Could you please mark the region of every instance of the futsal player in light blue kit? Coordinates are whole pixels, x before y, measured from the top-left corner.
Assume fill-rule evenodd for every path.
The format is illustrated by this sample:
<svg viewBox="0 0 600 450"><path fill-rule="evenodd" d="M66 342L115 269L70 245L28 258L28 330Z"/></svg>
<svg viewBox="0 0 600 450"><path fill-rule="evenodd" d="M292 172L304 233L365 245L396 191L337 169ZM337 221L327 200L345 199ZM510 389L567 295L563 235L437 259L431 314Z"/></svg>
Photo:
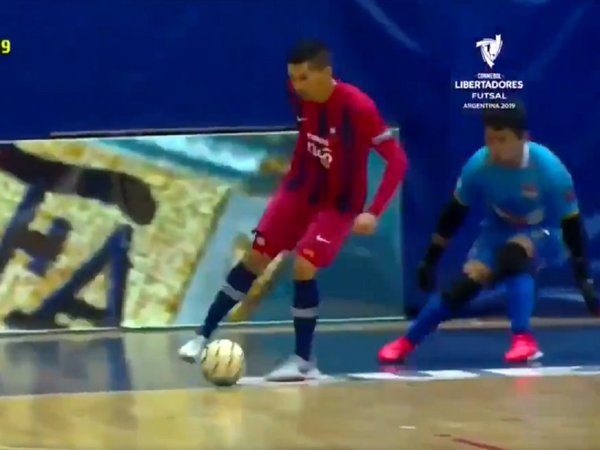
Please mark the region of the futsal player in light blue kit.
<svg viewBox="0 0 600 450"><path fill-rule="evenodd" d="M518 103L514 109L492 109L484 111L485 146L478 150L464 165L452 199L441 214L431 243L418 269L419 288L431 294L429 300L404 336L383 346L379 353L379 362L386 363L402 361L443 321L450 319L468 302L478 296L482 289L498 283L505 283L512 337L512 345L505 355L507 362L522 362L540 357L542 353L531 332L530 323L535 297L535 273L544 266L559 262L568 255L571 259L575 280L581 291L587 307L592 314L600 315L599 302L590 274L585 250L586 236L571 175L558 157L545 146L528 140L526 112ZM435 293L435 270L446 246L464 221L469 211L478 206L484 210L484 216L479 235L469 253L461 274L450 287L439 293Z"/></svg>

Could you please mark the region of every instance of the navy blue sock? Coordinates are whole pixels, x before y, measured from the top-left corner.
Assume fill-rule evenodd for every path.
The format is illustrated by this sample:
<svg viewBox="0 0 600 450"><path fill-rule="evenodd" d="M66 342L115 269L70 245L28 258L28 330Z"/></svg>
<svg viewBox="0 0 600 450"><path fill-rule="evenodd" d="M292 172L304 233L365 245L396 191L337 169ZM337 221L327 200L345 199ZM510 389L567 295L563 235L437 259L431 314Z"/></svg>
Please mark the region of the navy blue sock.
<svg viewBox="0 0 600 450"><path fill-rule="evenodd" d="M226 279L225 283L217 295L210 307L202 327L198 330L198 334L203 336L208 339L223 319L235 305L245 297L257 276L249 270L240 262L232 269Z"/></svg>
<svg viewBox="0 0 600 450"><path fill-rule="evenodd" d="M533 312L535 297L535 281L533 276L529 274L522 274L508 278L505 282L506 290L508 315L511 321L512 334L521 334L530 332L530 319Z"/></svg>
<svg viewBox="0 0 600 450"><path fill-rule="evenodd" d="M295 333L295 354L305 360L310 360L312 348L313 337L318 317L319 293L316 279L302 281L294 281L294 295L292 311Z"/></svg>
<svg viewBox="0 0 600 450"><path fill-rule="evenodd" d="M427 303L413 322L404 337L409 340L412 344L417 345L421 343L425 337L435 331L442 322L451 318L452 314L451 309L442 300L440 294L436 293L431 295Z"/></svg>

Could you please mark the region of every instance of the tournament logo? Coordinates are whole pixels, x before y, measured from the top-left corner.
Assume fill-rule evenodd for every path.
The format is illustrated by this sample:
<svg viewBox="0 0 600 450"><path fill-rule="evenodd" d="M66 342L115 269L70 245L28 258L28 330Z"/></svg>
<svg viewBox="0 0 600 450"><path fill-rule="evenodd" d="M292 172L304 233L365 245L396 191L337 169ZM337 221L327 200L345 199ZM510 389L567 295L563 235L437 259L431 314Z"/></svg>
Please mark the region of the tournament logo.
<svg viewBox="0 0 600 450"><path fill-rule="evenodd" d="M454 80L454 89L467 92L469 95L469 99L463 103L462 109L514 109L516 105L508 100L509 93L522 90L524 88L524 84L522 80L515 80L509 79L502 73L494 71L476 73L472 80ZM504 44L501 34L497 34L494 38L484 38L475 42L474 49L479 49L483 62L491 71L496 66L496 62L501 55Z"/></svg>
<svg viewBox="0 0 600 450"><path fill-rule="evenodd" d="M503 43L501 35L496 35L495 39L483 39L477 42L476 47L480 48L482 57L484 61L492 69L494 65L494 62L500 53Z"/></svg>

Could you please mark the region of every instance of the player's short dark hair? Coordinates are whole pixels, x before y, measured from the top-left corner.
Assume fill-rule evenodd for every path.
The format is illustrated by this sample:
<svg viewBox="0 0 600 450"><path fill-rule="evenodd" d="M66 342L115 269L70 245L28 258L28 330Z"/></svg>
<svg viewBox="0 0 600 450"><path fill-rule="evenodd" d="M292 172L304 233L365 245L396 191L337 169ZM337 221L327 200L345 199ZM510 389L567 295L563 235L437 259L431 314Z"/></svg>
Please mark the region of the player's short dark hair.
<svg viewBox="0 0 600 450"><path fill-rule="evenodd" d="M304 40L297 43L289 52L287 62L289 64L298 64L309 63L310 66L316 69L322 69L331 66L331 54L329 49L323 42L316 40Z"/></svg>
<svg viewBox="0 0 600 450"><path fill-rule="evenodd" d="M514 108L507 108L508 104L506 103L495 105L496 107L484 110L483 115L483 120L484 126L497 130L509 129L515 133L520 139L528 129L526 108L524 106L521 102L515 101L509 103Z"/></svg>

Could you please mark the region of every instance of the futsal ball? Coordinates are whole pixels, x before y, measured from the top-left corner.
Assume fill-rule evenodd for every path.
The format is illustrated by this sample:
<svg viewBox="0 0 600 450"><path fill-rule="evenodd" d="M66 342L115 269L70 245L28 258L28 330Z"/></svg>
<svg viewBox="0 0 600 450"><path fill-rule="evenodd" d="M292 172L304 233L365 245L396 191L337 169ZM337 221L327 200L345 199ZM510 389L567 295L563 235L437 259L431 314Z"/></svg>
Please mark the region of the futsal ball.
<svg viewBox="0 0 600 450"><path fill-rule="evenodd" d="M221 339L210 342L203 350L201 357L201 367L202 373L207 380L217 386L232 386L236 384L243 375L245 368L245 359L243 350L239 344L227 339Z"/></svg>

